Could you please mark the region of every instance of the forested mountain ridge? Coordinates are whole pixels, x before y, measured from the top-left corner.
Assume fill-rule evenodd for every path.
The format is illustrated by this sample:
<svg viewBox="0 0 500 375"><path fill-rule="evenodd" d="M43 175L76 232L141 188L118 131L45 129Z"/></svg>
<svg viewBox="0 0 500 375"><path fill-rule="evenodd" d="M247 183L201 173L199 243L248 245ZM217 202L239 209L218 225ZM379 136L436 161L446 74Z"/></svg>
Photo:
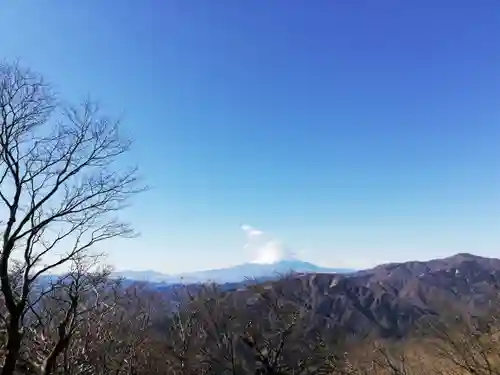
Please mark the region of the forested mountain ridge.
<svg viewBox="0 0 500 375"><path fill-rule="evenodd" d="M411 262L387 264L347 275L318 273L292 274L280 280L263 281L260 286L270 288L278 288L285 297L309 305L317 315L328 321L330 325L340 328L350 335L362 336L402 337L412 330L419 319L428 316L437 316L444 313L449 309L481 315L489 310L491 299L496 295L500 287L500 259L478 257L470 254L458 254L451 257L423 262ZM249 283L236 283L222 284L219 288L235 294L233 298L250 298L253 288L245 288ZM165 287L163 291L168 292L169 288Z"/></svg>

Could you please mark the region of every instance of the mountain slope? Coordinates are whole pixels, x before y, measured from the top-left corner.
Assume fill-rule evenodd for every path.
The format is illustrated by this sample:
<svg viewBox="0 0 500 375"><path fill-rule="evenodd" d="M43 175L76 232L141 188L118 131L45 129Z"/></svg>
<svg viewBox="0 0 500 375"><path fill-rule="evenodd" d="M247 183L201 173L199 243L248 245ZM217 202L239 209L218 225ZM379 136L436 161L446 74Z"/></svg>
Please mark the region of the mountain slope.
<svg viewBox="0 0 500 375"><path fill-rule="evenodd" d="M301 298L300 304L311 306L323 325L339 327L348 334L358 337L371 336L400 337L408 334L422 317L435 317L458 311L479 315L487 311L493 297L497 296L500 288L500 260L480 257L468 254L458 254L449 258L432 260L427 262L410 262L381 265L372 269L360 271L349 275L320 273L305 275L268 283L282 291L287 298ZM246 292L241 292L244 298L249 298L244 296Z"/></svg>

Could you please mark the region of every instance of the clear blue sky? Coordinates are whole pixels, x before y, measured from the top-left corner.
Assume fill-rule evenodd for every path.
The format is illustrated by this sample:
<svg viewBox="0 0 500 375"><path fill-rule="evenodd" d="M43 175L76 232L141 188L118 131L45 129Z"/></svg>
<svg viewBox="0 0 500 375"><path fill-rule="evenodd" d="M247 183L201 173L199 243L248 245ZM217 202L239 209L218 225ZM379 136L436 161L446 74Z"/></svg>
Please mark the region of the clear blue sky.
<svg viewBox="0 0 500 375"><path fill-rule="evenodd" d="M247 223L285 242L307 260L326 266L365 267L379 262L430 258L464 251L500 257L500 4L499 0L341 1L228 0L110 1L5 1L0 2L0 57L17 58L46 75L71 100L83 99L88 93L100 100L110 113L124 116L123 128L135 141L132 157L153 189L136 200L136 205L125 214L143 234L138 240L108 243L111 261L119 268L152 269L171 272L226 266L248 260L250 255L243 250L244 237L239 225Z"/></svg>

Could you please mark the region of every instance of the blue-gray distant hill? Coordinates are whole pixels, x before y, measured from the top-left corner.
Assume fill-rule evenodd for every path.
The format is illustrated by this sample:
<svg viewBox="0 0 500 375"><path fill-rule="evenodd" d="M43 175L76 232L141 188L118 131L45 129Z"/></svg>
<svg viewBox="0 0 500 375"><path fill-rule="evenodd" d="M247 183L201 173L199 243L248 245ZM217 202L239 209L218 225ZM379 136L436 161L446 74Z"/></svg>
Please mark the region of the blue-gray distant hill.
<svg viewBox="0 0 500 375"><path fill-rule="evenodd" d="M130 280L151 282L158 283L186 283L201 283L205 282L226 283L242 282L246 279L272 279L288 273L342 273L342 274L354 272L356 270L341 268L327 268L318 266L311 263L297 260L285 260L270 264L247 263L231 267L172 275L163 274L155 271L125 271L115 272L112 276L124 278Z"/></svg>

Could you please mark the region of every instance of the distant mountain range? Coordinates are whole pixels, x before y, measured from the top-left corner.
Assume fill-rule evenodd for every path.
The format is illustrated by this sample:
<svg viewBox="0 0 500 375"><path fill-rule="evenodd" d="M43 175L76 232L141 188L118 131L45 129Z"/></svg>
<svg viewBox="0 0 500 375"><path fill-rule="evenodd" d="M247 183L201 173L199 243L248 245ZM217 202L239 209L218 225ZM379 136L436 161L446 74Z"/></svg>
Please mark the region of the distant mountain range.
<svg viewBox="0 0 500 375"><path fill-rule="evenodd" d="M487 311L498 297L500 289L500 259L479 257L471 254L461 253L447 258L424 261L384 264L369 269L357 271L324 268L305 262L288 260L267 265L250 263L228 268L191 273L183 275L171 276L150 272L123 272L116 275L127 278L157 283L151 285L167 298L178 298L175 292L185 284L191 284L193 293L201 287L198 283L211 280L220 284L221 290L227 291L238 301L244 304L253 299L255 291L247 286L254 283L262 284L264 291L277 286L283 297L311 307L320 326L339 328L349 336L360 338L368 336L377 337L404 337L411 333L422 318L434 318L462 312L479 316ZM279 275L291 271L298 273L292 277L277 280ZM245 277L257 279L251 283L245 282Z"/></svg>
<svg viewBox="0 0 500 375"><path fill-rule="evenodd" d="M221 290L227 291L238 300L244 302L253 299L251 284L261 283L266 290L268 286L277 286L285 298L300 299L313 309L321 324L331 327L339 327L348 334L357 337L375 336L392 337L405 337L422 318L442 316L453 312L462 312L479 316L488 311L498 299L500 288L500 259L479 257L465 252L450 257L425 261L383 264L370 269L357 271L343 268L323 268L310 263L296 260L287 260L269 264L248 263L233 267L174 275L167 275L153 271L126 271L113 273L115 277L125 278L131 285L136 281L145 281L167 298L177 298L175 292L189 283L194 292L202 287L201 283L211 281L220 284ZM295 272L293 277L279 280L279 275ZM250 284L244 279L255 279Z"/></svg>
<svg viewBox="0 0 500 375"><path fill-rule="evenodd" d="M208 270L172 275L165 274L150 270L148 271L134 271L134 270L114 272L113 276L129 280L142 281L153 283L176 284L183 283L183 284L208 282L221 283L232 283L244 281L246 279L273 279L290 272L297 273L342 273L342 274L354 272L356 270L341 268L327 268L318 266L311 263L297 260L284 260L270 264L247 263L226 268Z"/></svg>

